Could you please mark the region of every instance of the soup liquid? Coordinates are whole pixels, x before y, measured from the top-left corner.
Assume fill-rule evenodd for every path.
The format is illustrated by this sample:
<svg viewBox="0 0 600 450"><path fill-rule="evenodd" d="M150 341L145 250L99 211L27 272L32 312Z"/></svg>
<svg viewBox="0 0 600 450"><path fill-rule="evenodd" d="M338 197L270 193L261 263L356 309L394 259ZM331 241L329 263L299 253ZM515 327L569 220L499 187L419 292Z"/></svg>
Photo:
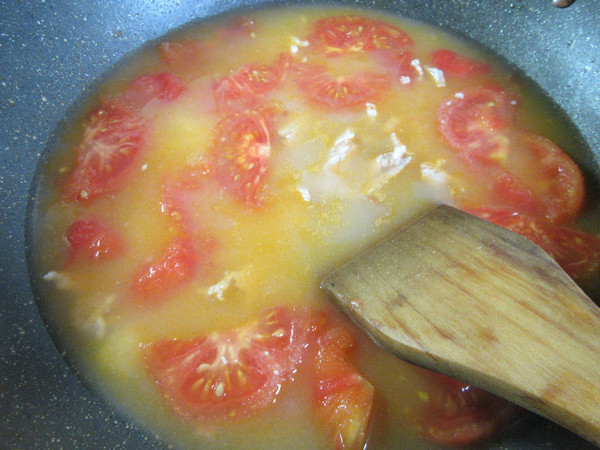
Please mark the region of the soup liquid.
<svg viewBox="0 0 600 450"><path fill-rule="evenodd" d="M236 328L262 315L269 308L284 305L330 310L329 302L319 288L321 278L435 203L485 199L489 190L460 163L438 133L437 111L441 103L466 87L494 82L520 90L516 77L477 48L426 25L365 11L318 8L290 8L251 12L251 21L226 18L217 23L201 24L176 32L124 62L104 81L66 132L43 168L35 224L35 269L43 290L43 308L75 367L120 410L167 442L189 448L327 448L331 445L314 413L305 363L283 387L274 404L242 421L215 424L183 419L172 412L147 372L141 355L145 345L165 339L190 339L216 331ZM207 183L201 192L189 191L190 220L206 241L204 248L215 247L212 258L197 273L155 302L132 302L131 284L141 266L162 256L180 232L170 216L160 209L165 180L176 179L186 168L207 158L215 147L215 133L221 117L213 95L214 83L249 63L276 65L283 54L297 61L322 64L343 75L372 70L374 53L333 57L313 55L307 38L319 18L353 13L394 24L412 38L417 71L413 83L392 82L385 95L354 108L327 108L307 100L293 81L286 81L264 99L276 103L278 110L260 206L249 207L216 182ZM141 110L152 130L139 163L123 188L90 202L66 201L60 189L76 162L75 150L81 141L90 110L123 90L140 74L173 71L187 86L185 93L170 101L152 99ZM386 354L347 322L358 342L350 358L361 374L373 384L376 392L368 445L373 448L431 448L409 419L425 410L423 394L434 382L427 372ZM127 249L120 257L97 261L67 261L69 245L64 236L70 224L83 217L97 217L121 230ZM436 75L430 55L442 47L494 67L490 73L459 78L446 75L443 83ZM522 89L520 93L520 125L568 146L565 136L556 135L556 120L547 116L547 105ZM183 64L161 60L160 43L203 41L202 58ZM392 166L384 166L379 155L396 156Z"/></svg>

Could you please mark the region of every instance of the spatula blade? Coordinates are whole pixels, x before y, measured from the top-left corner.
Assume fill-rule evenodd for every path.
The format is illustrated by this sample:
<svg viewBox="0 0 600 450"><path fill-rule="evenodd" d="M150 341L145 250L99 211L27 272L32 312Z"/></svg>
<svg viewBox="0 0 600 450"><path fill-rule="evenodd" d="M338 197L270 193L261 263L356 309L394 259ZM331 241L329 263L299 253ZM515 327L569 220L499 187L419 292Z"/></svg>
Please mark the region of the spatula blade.
<svg viewBox="0 0 600 450"><path fill-rule="evenodd" d="M325 278L322 285L334 302L383 347L405 360L450 375L488 390L549 418L599 443L600 418L600 313L597 307L545 252L527 239L493 224L448 206L440 206L418 219L369 251Z"/></svg>

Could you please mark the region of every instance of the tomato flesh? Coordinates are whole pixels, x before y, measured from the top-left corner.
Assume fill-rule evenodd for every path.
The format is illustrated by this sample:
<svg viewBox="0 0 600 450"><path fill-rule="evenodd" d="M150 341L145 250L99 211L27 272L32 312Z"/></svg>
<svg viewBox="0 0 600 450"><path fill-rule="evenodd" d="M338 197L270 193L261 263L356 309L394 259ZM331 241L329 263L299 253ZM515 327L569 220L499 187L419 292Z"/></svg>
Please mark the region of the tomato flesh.
<svg viewBox="0 0 600 450"><path fill-rule="evenodd" d="M308 338L307 316L304 311L281 307L268 311L262 318L232 330L217 331L196 339L186 340L173 339L150 344L146 350L145 359L149 372L157 382L162 394L177 413L183 416L203 420L217 421L242 419L256 413L274 402L284 383L290 378L301 360Z"/></svg>
<svg viewBox="0 0 600 450"><path fill-rule="evenodd" d="M307 38L315 52L324 54L328 56L334 56L356 52L367 52L413 45L413 41L408 34L396 27L381 21L370 19L360 16L349 15L347 16L334 16L317 21L313 33Z"/></svg>
<svg viewBox="0 0 600 450"><path fill-rule="evenodd" d="M414 83L422 77L422 70L418 65L416 61L417 59L415 55L412 51L408 50L396 51L398 50L390 50L392 51L381 52L379 55L382 65L390 70L392 79L399 81L400 85L409 85Z"/></svg>
<svg viewBox="0 0 600 450"><path fill-rule="evenodd" d="M485 206L511 208L542 220L557 223L567 222L578 215L583 205L585 188L583 177L576 164L559 148L548 139L528 131L517 130L512 132L509 140L510 148L507 152L505 161L493 165L470 162L468 166L477 178L491 186L489 199L482 204Z"/></svg>
<svg viewBox="0 0 600 450"><path fill-rule="evenodd" d="M91 114L85 129L83 139L77 150L78 155L76 163L63 189L63 198L68 201L76 201L85 202L106 196L123 188L126 180L147 141L148 129L140 111L150 100L171 101L179 97L188 87L174 75L168 72L163 73L144 75L132 81L122 95L112 99Z"/></svg>
<svg viewBox="0 0 600 450"><path fill-rule="evenodd" d="M524 144L524 151L529 152L531 160L535 162L532 169L522 176L527 178L538 201L544 217L551 222L566 222L576 217L579 213L583 204L585 187L583 176L574 161L549 139L531 132L522 132L517 136Z"/></svg>
<svg viewBox="0 0 600 450"><path fill-rule="evenodd" d="M297 64L295 68L296 82L301 92L314 104L329 110L344 110L355 109L364 105L368 102L376 102L385 95L391 83L387 75L371 72L358 72L343 76L336 76L332 74L323 66L308 64Z"/></svg>
<svg viewBox="0 0 600 450"><path fill-rule="evenodd" d="M76 163L63 188L63 197L66 201L77 202L88 202L105 196L123 188L126 180L147 140L147 133L146 126L142 118L136 113L127 108L109 102L95 111L91 115L86 126L82 141L77 148L77 158Z"/></svg>
<svg viewBox="0 0 600 450"><path fill-rule="evenodd" d="M265 64L249 64L239 69L233 74L218 81L215 86L215 97L222 102L246 100L248 96L252 99L268 92L278 86L279 82L279 77L275 70L270 66Z"/></svg>
<svg viewBox="0 0 600 450"><path fill-rule="evenodd" d="M273 124L277 111L267 105L260 105L256 108L229 112L217 125L217 132L212 151L216 176L220 179L223 186L241 203L251 208L255 208L263 204L263 193L264 183L268 172L273 136Z"/></svg>
<svg viewBox="0 0 600 450"><path fill-rule="evenodd" d="M125 252L126 246L123 236L116 230L99 219L90 217L77 220L70 225L67 230L65 236L69 246L67 256L67 264L71 263L78 260L89 261L96 261L110 259L121 256Z"/></svg>
<svg viewBox="0 0 600 450"><path fill-rule="evenodd" d="M221 110L231 106L240 105L251 106L257 104L264 96L278 87L285 76L291 62L288 57L282 56L276 65L259 64L253 63L245 65L240 68L232 74L217 81L214 88L214 95L218 105Z"/></svg>
<svg viewBox="0 0 600 450"><path fill-rule="evenodd" d="M569 221L579 213L583 204L585 187L583 177L576 164L558 147L548 139L531 132L513 127L516 101L504 91L495 87L486 86L465 89L443 103L438 110L438 120L439 130L444 141L482 182L491 186L489 202L493 205L508 207L557 223Z"/></svg>
<svg viewBox="0 0 600 450"><path fill-rule="evenodd" d="M237 17L220 27L212 36L202 40L194 39L186 39L178 41L169 41L160 43L157 48L158 55L162 62L171 69L183 74L192 75L205 67L206 61L215 57L214 48L218 45L250 38L255 31L255 24L252 19L245 17Z"/></svg>
<svg viewBox="0 0 600 450"><path fill-rule="evenodd" d="M485 439L498 432L500 428L517 415L520 411L518 407L499 397L454 379L438 374L432 374L435 380L435 385L426 393L427 405L425 415L419 419L421 432L424 438L432 442L444 445L464 445Z"/></svg>
<svg viewBox="0 0 600 450"><path fill-rule="evenodd" d="M188 237L181 237L174 240L166 250L165 254L160 255L141 267L134 276L134 287L136 302L144 304L154 303L161 300L185 282L191 279L196 271L200 258L197 254L192 243Z"/></svg>
<svg viewBox="0 0 600 450"><path fill-rule="evenodd" d="M506 159L509 143L507 136L503 133L514 121L516 100L511 98L506 92L496 86L483 86L466 88L449 99L443 102L438 111L438 122L440 134L451 150L457 153L459 157L463 158L470 162L479 162L489 164L497 164Z"/></svg>
<svg viewBox="0 0 600 450"><path fill-rule="evenodd" d="M482 170L481 178L487 178L491 180L491 196L493 202L506 207L514 208L535 216L542 214L542 208L534 193L526 185L513 175L499 168L497 170L487 167Z"/></svg>
<svg viewBox="0 0 600 450"><path fill-rule="evenodd" d="M349 360L348 354L354 343L354 339L348 330L342 327L335 327L328 331L318 339L316 355L314 359L314 399L319 420L324 423L331 442L336 449L363 449L368 435L374 392L373 386L363 377L359 373Z"/></svg>
<svg viewBox="0 0 600 450"><path fill-rule="evenodd" d="M224 26L219 28L212 39L218 42L226 41L227 42L237 42L254 37L256 30L256 23L251 17L243 16L237 16L226 22Z"/></svg>
<svg viewBox="0 0 600 450"><path fill-rule="evenodd" d="M582 231L541 221L528 215L512 210L500 208L470 208L468 212L524 236L545 250L572 278L582 280L591 278L600 274L600 238Z"/></svg>
<svg viewBox="0 0 600 450"><path fill-rule="evenodd" d="M557 262L572 278L580 280L593 279L600 274L600 237L589 234L582 231L560 226L551 226L548 230L553 245L549 252Z"/></svg>
<svg viewBox="0 0 600 450"><path fill-rule="evenodd" d="M149 102L154 99L165 101L172 101L176 99L187 90L187 85L175 75L170 72L163 72L161 73L152 73L141 76L132 81L120 99L128 106L135 109L141 109Z"/></svg>
<svg viewBox="0 0 600 450"><path fill-rule="evenodd" d="M205 189L212 182L213 171L207 162L198 162L183 169L172 176L164 177L162 181L162 188L161 211L172 219L175 223L179 225L182 231L189 235L197 234L202 231L202 211L200 203L204 200L205 193Z"/></svg>
<svg viewBox="0 0 600 450"><path fill-rule="evenodd" d="M159 45L157 49L160 59L170 68L180 71L190 70L190 68L202 67L203 61L206 57L207 48L206 44L201 41L192 39L172 42L164 42Z"/></svg>
<svg viewBox="0 0 600 450"><path fill-rule="evenodd" d="M432 53L432 61L434 65L445 73L461 78L484 74L491 72L492 69L490 65L461 55L453 51L446 49L441 49Z"/></svg>

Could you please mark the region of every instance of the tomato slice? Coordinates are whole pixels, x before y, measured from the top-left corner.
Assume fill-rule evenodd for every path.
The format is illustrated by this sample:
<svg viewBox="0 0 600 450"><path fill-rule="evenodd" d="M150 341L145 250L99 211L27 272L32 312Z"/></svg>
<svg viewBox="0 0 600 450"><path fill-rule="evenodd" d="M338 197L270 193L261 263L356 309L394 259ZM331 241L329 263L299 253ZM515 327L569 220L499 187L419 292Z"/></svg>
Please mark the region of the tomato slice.
<svg viewBox="0 0 600 450"><path fill-rule="evenodd" d="M559 148L546 138L527 131L518 130L511 133L507 140L509 144L504 160L493 164L484 164L477 161L466 161L471 173L485 185L489 186L489 197L482 204L488 206L510 208L553 223L564 223L576 217L582 208L585 188L583 176L575 163Z"/></svg>
<svg viewBox="0 0 600 450"><path fill-rule="evenodd" d="M331 442L336 449L363 449L368 435L374 392L373 386L363 377L359 373L349 360L348 354L354 344L354 339L350 332L343 327L339 326L329 330L317 340L317 351L313 362L314 370L314 399L320 423L324 423Z"/></svg>
<svg viewBox="0 0 600 450"><path fill-rule="evenodd" d="M92 112L86 126L82 140L77 149L77 158L74 169L70 173L64 186L62 194L64 200L72 202L87 202L100 198L124 188L126 180L147 140L147 128L142 118L136 113L129 109L113 103L108 103Z"/></svg>
<svg viewBox="0 0 600 450"><path fill-rule="evenodd" d="M140 268L136 273L133 280L134 298L137 303L144 304L157 303L193 277L199 264L202 262L189 237L183 236L174 240L166 250L165 254L157 257ZM205 260L208 255L202 255Z"/></svg>
<svg viewBox="0 0 600 450"><path fill-rule="evenodd" d="M253 109L240 110L231 110L217 125L216 137L212 150L216 175L224 187L228 191L239 201L249 207L254 208L262 205L264 184L268 172L273 136L273 124L277 110L269 105L262 104Z"/></svg>
<svg viewBox="0 0 600 450"><path fill-rule="evenodd" d="M65 237L69 245L67 255L67 264L80 260L87 261L97 261L111 259L121 256L126 251L126 245L124 237L115 229L97 218L92 217L88 217L77 220L70 225L65 233Z"/></svg>
<svg viewBox="0 0 600 450"><path fill-rule="evenodd" d="M169 67L169 69L188 76L192 75L200 71L205 67L206 61L219 56L215 50L224 43L238 42L251 37L255 31L255 22L250 18L241 16L231 19L221 27L212 35L206 39L201 40L195 39L185 39L178 41L168 41L160 43L157 47L157 53L162 62Z"/></svg>
<svg viewBox="0 0 600 450"><path fill-rule="evenodd" d="M214 89L216 98L218 103L230 101L240 101L245 102L259 98L262 95L272 90L279 85L280 77L275 68L266 64L258 64L252 63L242 67L232 74L217 81Z"/></svg>
<svg viewBox="0 0 600 450"><path fill-rule="evenodd" d="M204 229L202 218L206 212L202 207L206 187L210 180L211 170L207 164L200 162L182 169L173 175L165 176L162 181L161 211L173 220L178 227L179 234L164 252L140 268L134 275L133 288L136 302L145 304L158 302L183 285L201 270L207 269L217 248L216 240Z"/></svg>
<svg viewBox="0 0 600 450"><path fill-rule="evenodd" d="M528 169L523 171L523 164L517 163L507 169L514 173L521 173L521 179L529 185L540 205L546 219L552 222L566 222L577 216L583 205L585 188L584 179L576 163L565 153L549 139L531 132L523 131L516 138L524 143L522 151L527 152L529 158L535 164L527 165Z"/></svg>
<svg viewBox="0 0 600 450"><path fill-rule="evenodd" d="M483 207L481 208L468 208L464 210L469 213L517 233L529 239L544 249L550 249L551 241L542 224L537 220L530 216L510 209L500 208Z"/></svg>
<svg viewBox="0 0 600 450"><path fill-rule="evenodd" d="M389 77L383 74L364 71L345 76L336 76L330 73L324 66L309 64L296 64L294 70L297 84L302 94L314 104L329 110L344 110L355 109L369 102L376 102L386 94L391 84Z"/></svg>
<svg viewBox="0 0 600 450"><path fill-rule="evenodd" d="M432 53L432 61L434 65L445 73L461 78L484 74L491 72L492 69L490 65L461 55L453 51L446 49L441 49Z"/></svg>
<svg viewBox="0 0 600 450"><path fill-rule="evenodd" d="M175 174L170 176L165 176L162 181L162 188L161 211L168 216L176 223L181 226L182 231L190 235L202 231L201 226L201 217L197 216L202 213L199 203L203 203L205 189L210 182L213 171L207 162L198 162L182 169Z"/></svg>
<svg viewBox="0 0 600 450"><path fill-rule="evenodd" d="M284 383L291 378L303 355L309 333L304 311L280 307L269 311L262 318L232 330L217 331L191 340L173 339L150 344L146 349L145 360L150 374L156 380L164 398L176 412L182 416L209 421L238 420L249 416L274 403Z"/></svg>
<svg viewBox="0 0 600 450"><path fill-rule="evenodd" d="M396 27L385 22L354 15L335 16L322 19L316 22L312 34L307 38L314 52L332 56L356 52L367 52L409 46L414 43L408 34Z"/></svg>
<svg viewBox="0 0 600 450"><path fill-rule="evenodd" d="M509 140L504 132L513 124L517 102L504 89L495 86L469 87L459 92L449 99L443 102L438 111L438 122L439 130L443 139L449 147L461 157L471 162L475 161L490 164L495 164L506 159L506 155L509 149Z"/></svg>
<svg viewBox="0 0 600 450"><path fill-rule="evenodd" d="M484 207L486 208L471 208L465 210L468 212L524 236L545 250L572 278L580 280L589 279L600 274L600 238L582 231L567 227L543 222L525 214L508 209Z"/></svg>
<svg viewBox="0 0 600 450"><path fill-rule="evenodd" d="M597 278L600 273L600 237L567 227L554 225L547 227L547 232L553 245L549 252L557 262L572 278L580 280L592 279Z"/></svg>
<svg viewBox="0 0 600 450"><path fill-rule="evenodd" d="M575 163L559 148L546 138L527 131L512 132L509 140L510 148L506 153L505 160L494 165L471 162L468 168L484 183L490 185L490 197L484 204L490 206L510 208L553 223L564 223L576 217L582 208L585 188L583 176Z"/></svg>
<svg viewBox="0 0 600 450"><path fill-rule="evenodd" d="M424 416L418 420L420 423L423 437L428 440L442 445L463 445L479 441L489 437L496 433L509 421L517 415L520 409L507 401L492 394L459 381L439 374L433 374L437 386L431 388L426 394L428 404Z"/></svg>
<svg viewBox="0 0 600 450"><path fill-rule="evenodd" d="M154 99L165 101L172 101L179 97L182 93L186 91L187 86L184 82L171 72L163 72L161 73L152 73L143 75L137 78L130 83L120 99L128 106L135 109L141 109L150 101Z"/></svg>
<svg viewBox="0 0 600 450"><path fill-rule="evenodd" d="M494 203L505 207L509 207L532 215L538 217L541 213L542 209L539 201L532 190L517 178L513 175L499 168L495 171L490 167L481 168L481 179L492 180L491 193L491 199Z"/></svg>
<svg viewBox="0 0 600 450"><path fill-rule="evenodd" d="M194 39L186 39L186 40L170 42L162 42L157 48L158 55L163 63L173 69L179 71L188 71L203 66L207 51L207 44L202 41Z"/></svg>
<svg viewBox="0 0 600 450"><path fill-rule="evenodd" d="M275 65L252 63L244 65L232 74L217 81L214 87L214 94L218 107L222 110L232 105L241 104L247 106L251 106L258 103L265 95L278 87L285 76L290 66L291 62L289 57L282 55L279 62Z"/></svg>
<svg viewBox="0 0 600 450"><path fill-rule="evenodd" d="M214 38L219 41L224 41L238 42L241 40L251 38L255 35L257 29L255 21L250 17L242 15L240 16L236 16L230 19L220 28L216 32Z"/></svg>
<svg viewBox="0 0 600 450"><path fill-rule="evenodd" d="M213 172L208 164L204 162L198 162L180 170L173 175L165 176L162 181L161 211L173 220L178 227L182 237L193 241L193 251L198 259L197 263L198 269L207 267L210 263L214 254L218 247L218 242L206 229L204 219L211 211L212 206L209 185L216 183L213 179Z"/></svg>
<svg viewBox="0 0 600 450"><path fill-rule="evenodd" d="M398 81L403 85L409 85L419 80L422 76L422 69L415 63L416 57L412 51L408 50L390 50L392 51L380 52L380 57L382 64L390 70L392 74L392 78Z"/></svg>

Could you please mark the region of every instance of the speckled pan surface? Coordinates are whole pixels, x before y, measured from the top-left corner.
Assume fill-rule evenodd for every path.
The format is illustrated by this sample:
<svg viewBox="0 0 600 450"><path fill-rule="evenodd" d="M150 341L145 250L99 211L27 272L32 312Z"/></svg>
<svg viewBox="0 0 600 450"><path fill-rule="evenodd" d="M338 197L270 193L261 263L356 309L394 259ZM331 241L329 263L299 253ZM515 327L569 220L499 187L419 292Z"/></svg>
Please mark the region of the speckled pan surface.
<svg viewBox="0 0 600 450"><path fill-rule="evenodd" d="M0 448L161 448L165 446L126 421L81 384L57 351L39 315L28 280L24 229L30 188L38 162L55 130L71 107L92 88L95 80L121 58L142 45L187 22L242 7L265 5L261 0L133 0L100 2L88 0L0 1L0 378ZM397 0L355 0L342 3L376 8L399 13L449 28L477 40L520 68L540 85L572 119L591 149L585 166L600 179L600 8L597 0L578 0L570 8L561 9L554 7L551 0ZM492 448L588 448L583 441L543 421L534 421L517 427L509 440L490 444Z"/></svg>

